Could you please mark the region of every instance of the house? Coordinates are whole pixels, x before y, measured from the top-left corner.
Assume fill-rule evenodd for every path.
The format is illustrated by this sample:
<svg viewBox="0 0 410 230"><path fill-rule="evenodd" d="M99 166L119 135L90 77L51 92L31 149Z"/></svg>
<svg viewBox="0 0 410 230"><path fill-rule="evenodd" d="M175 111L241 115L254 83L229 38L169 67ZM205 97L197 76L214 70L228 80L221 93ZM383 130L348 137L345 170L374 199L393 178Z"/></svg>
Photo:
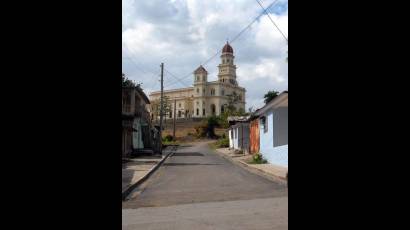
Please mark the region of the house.
<svg viewBox="0 0 410 230"><path fill-rule="evenodd" d="M150 102L148 98L138 84L137 86L123 87L122 92L122 127L123 125L122 134L122 156L127 157L134 153L146 151L151 152L156 152L158 147L158 143L160 140L158 133L157 135L158 130L152 126L150 115L148 109Z"/></svg>
<svg viewBox="0 0 410 230"><path fill-rule="evenodd" d="M250 152L255 153L260 152L269 163L281 166L288 167L288 92L284 91L253 114L250 123Z"/></svg>
<svg viewBox="0 0 410 230"><path fill-rule="evenodd" d="M232 149L237 150L241 150L246 154L250 153L249 152L249 116L231 116L227 118L230 125L230 126L228 130L229 142L229 148Z"/></svg>

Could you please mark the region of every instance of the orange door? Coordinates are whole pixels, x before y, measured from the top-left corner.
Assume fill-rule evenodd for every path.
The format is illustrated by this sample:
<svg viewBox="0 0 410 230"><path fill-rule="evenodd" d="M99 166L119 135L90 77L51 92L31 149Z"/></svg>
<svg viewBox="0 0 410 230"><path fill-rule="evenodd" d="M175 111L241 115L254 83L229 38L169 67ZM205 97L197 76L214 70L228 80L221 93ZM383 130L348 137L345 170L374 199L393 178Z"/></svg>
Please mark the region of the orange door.
<svg viewBox="0 0 410 230"><path fill-rule="evenodd" d="M258 119L256 119L250 122L250 150L251 154L254 154L259 152L259 124Z"/></svg>

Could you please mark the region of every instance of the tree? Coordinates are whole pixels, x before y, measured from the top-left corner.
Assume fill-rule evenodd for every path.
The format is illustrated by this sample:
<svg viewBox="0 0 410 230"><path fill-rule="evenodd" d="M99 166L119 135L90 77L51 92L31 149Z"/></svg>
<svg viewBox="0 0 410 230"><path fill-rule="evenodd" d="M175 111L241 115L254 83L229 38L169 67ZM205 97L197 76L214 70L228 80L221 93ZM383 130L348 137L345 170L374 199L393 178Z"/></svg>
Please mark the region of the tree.
<svg viewBox="0 0 410 230"><path fill-rule="evenodd" d="M227 95L228 99L228 103L226 107L227 112L230 113L234 113L236 110L235 104L239 101L239 97L235 91L232 92L234 93Z"/></svg>
<svg viewBox="0 0 410 230"><path fill-rule="evenodd" d="M124 73L122 73L122 87L136 87L136 84L131 80L126 77Z"/></svg>
<svg viewBox="0 0 410 230"><path fill-rule="evenodd" d="M271 91L267 91L269 92L264 95L264 100L265 104L269 103L269 102L277 96L278 96L279 92L273 90Z"/></svg>
<svg viewBox="0 0 410 230"><path fill-rule="evenodd" d="M255 111L255 110L253 106L252 106L248 108L248 113L251 114Z"/></svg>
<svg viewBox="0 0 410 230"><path fill-rule="evenodd" d="M160 99L155 99L157 100L151 100L150 107L151 105L151 112L153 115L153 120L154 118L157 122L160 115ZM164 104L163 109L163 113L165 120L169 113L171 110L171 102L168 96L164 96L163 104Z"/></svg>

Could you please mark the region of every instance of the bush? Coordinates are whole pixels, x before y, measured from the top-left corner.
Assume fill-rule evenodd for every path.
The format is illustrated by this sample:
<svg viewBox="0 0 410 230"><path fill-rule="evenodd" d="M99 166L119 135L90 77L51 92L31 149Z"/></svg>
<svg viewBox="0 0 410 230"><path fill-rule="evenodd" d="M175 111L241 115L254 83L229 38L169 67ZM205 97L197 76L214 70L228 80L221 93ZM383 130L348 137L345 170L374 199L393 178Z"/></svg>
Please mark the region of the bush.
<svg viewBox="0 0 410 230"><path fill-rule="evenodd" d="M202 124L200 125L195 127L196 135L196 136L200 138L201 137L206 137L208 126L206 124Z"/></svg>
<svg viewBox="0 0 410 230"><path fill-rule="evenodd" d="M259 164L263 164L267 163L267 160L263 158L263 156L259 153L254 155L253 155L252 159L252 163Z"/></svg>
<svg viewBox="0 0 410 230"><path fill-rule="evenodd" d="M162 139L164 140L162 141L169 142L173 141L173 136L172 135L168 135L164 137L166 138Z"/></svg>
<svg viewBox="0 0 410 230"><path fill-rule="evenodd" d="M216 142L217 147L222 148L230 147L229 146L229 139L225 137L226 138L222 138L217 141L217 144Z"/></svg>

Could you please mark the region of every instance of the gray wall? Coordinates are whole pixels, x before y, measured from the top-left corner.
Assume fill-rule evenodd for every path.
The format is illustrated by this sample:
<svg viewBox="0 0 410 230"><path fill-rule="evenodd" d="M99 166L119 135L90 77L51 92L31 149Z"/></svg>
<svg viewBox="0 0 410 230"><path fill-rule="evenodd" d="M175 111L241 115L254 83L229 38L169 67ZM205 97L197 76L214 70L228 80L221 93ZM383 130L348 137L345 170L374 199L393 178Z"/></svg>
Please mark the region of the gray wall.
<svg viewBox="0 0 410 230"><path fill-rule="evenodd" d="M274 110L273 115L273 128L274 134L273 132L274 140L274 147L288 144L288 107L282 107Z"/></svg>

